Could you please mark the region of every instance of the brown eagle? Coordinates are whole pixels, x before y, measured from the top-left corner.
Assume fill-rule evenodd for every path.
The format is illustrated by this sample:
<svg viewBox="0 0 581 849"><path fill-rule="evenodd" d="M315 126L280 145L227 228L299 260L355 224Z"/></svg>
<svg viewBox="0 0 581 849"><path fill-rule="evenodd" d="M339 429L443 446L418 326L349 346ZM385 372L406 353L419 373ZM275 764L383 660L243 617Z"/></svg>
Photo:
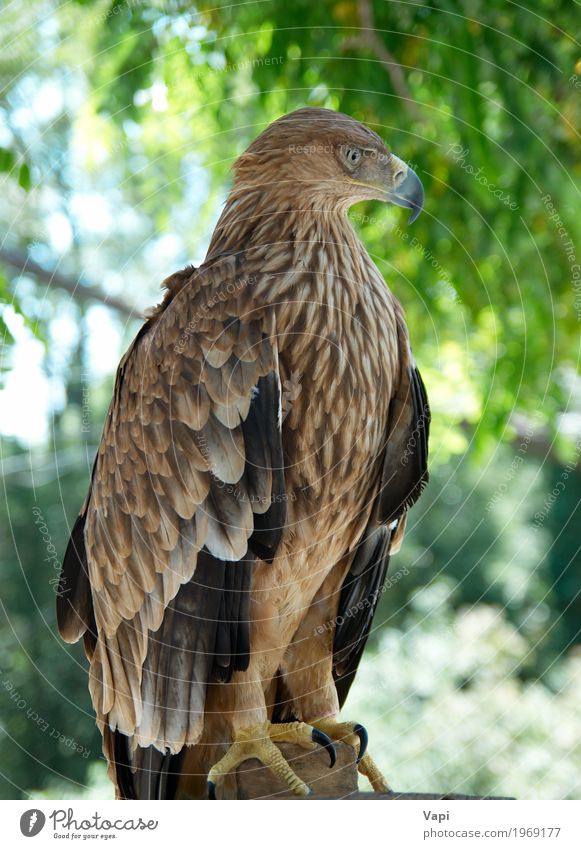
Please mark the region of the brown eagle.
<svg viewBox="0 0 581 849"><path fill-rule="evenodd" d="M63 563L57 608L60 633L70 643L82 637L90 664L90 690L112 778L119 798L191 798L232 794L233 770L245 759L256 757L300 796L311 792L282 756L276 742L326 746L333 765L335 740L345 740L357 748L360 770L378 790L388 786L366 750L368 736L361 724L337 720L367 640L391 554L401 543L407 512L427 482L428 406L424 386L413 359L403 311L352 228L346 210L357 201L376 199L412 209L411 221L422 211L423 188L415 172L388 150L379 135L348 116L321 108L302 108L272 123L235 163L233 185L202 266L179 271L165 281L166 292L121 361L87 497L74 526Z"/></svg>

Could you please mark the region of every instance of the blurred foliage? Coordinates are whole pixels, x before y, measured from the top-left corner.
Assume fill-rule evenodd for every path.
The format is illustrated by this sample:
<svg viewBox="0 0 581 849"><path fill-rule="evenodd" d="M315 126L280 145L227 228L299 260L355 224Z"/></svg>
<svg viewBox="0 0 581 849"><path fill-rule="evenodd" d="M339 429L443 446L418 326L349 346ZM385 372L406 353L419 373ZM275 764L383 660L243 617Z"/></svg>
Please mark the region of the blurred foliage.
<svg viewBox="0 0 581 849"><path fill-rule="evenodd" d="M454 616L447 601L449 587L445 581L438 581L414 596L405 631L393 628L384 629L376 651L367 653L358 672L358 681L346 706L350 716L368 716L367 727L374 744L374 756L396 789L412 788L417 792L429 792L437 788L460 794L508 796L529 799L579 799L581 794L581 747L578 708L581 691L581 655L577 651L554 672L552 686L539 682L522 682L515 671L526 662L529 645L517 629L504 619L501 608L485 605L462 609Z"/></svg>
<svg viewBox="0 0 581 849"><path fill-rule="evenodd" d="M54 631L54 576L70 527L84 496L119 354L139 324L102 305L87 305L49 279L54 271L124 299L138 311L157 300L160 279L188 262L200 263L228 186L231 164L255 135L277 116L307 103L342 110L372 126L398 155L412 163L427 189L425 213L407 229L400 210L371 203L350 211L355 227L406 310L417 360L428 385L433 411L432 482L413 514L405 545L391 566L396 578L383 597L365 666L354 688L350 710L386 743L382 763L398 788L454 790L533 797L572 796L579 792L578 659L581 613L578 533L581 480L574 466L580 448L579 331L581 292L573 284L570 242L579 262L578 176L581 57L576 43L577 9L565 0L536 0L525 8L495 0L419 3L309 2L214 3L196 7L185 0L68 2L29 0L26 15L13 3L0 12L0 227L0 330L5 342L0 367L2 416L22 402L20 417L3 427L2 569L2 618L0 622L0 796L106 794L81 648L64 646ZM47 271L43 278L8 261L6 251L31 260ZM368 7L374 14L375 36L362 16Z"/></svg>

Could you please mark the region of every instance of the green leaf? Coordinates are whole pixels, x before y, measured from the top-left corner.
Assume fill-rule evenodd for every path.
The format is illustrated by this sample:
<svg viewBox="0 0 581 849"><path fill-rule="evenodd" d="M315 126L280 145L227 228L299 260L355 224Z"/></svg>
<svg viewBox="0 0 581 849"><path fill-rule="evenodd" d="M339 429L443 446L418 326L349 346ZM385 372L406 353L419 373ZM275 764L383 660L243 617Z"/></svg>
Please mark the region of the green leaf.
<svg viewBox="0 0 581 849"><path fill-rule="evenodd" d="M19 184L25 191L29 191L31 187L31 179L29 166L25 163L22 163L19 170L18 179Z"/></svg>
<svg viewBox="0 0 581 849"><path fill-rule="evenodd" d="M0 147L0 172L9 172L13 169L15 162L15 157L14 152L6 148Z"/></svg>

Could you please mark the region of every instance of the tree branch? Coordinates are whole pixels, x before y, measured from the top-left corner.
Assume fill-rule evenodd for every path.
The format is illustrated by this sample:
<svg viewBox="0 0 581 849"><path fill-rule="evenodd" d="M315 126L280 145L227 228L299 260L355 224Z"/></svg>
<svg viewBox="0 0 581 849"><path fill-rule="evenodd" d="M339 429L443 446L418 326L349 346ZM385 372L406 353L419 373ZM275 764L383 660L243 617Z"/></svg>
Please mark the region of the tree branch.
<svg viewBox="0 0 581 849"><path fill-rule="evenodd" d="M82 284L75 278L64 274L58 271L50 271L44 268L25 254L18 251L0 248L0 262L6 263L18 272L28 274L45 283L49 286L54 286L70 293L75 300L85 303L98 302L132 319L139 319L143 317L141 312L135 309L123 300L113 295L108 295L96 286Z"/></svg>
<svg viewBox="0 0 581 849"><path fill-rule="evenodd" d="M359 0L358 6L361 25L361 29L358 35L345 40L343 48L353 47L359 49L364 48L372 52L388 73L394 90L402 101L406 109L414 120L421 121L421 115L416 103L408 87L403 70L376 31L373 10L371 0Z"/></svg>

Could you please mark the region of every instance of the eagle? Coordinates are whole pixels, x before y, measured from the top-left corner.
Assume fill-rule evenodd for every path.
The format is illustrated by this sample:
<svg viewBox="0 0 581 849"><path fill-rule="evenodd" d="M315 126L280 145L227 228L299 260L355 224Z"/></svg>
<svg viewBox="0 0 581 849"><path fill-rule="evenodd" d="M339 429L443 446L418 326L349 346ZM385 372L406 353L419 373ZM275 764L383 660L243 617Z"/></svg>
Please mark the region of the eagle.
<svg viewBox="0 0 581 849"><path fill-rule="evenodd" d="M232 185L202 265L181 270L165 280L163 302L153 309L121 361L87 495L71 533L63 562L57 600L58 628L65 642L83 640L89 667L89 688L117 798L232 798L238 764L255 757L299 797L312 792L284 758L278 744L289 741L307 748L326 747L332 768L337 740L354 746L359 770L379 792L388 785L368 751L364 725L338 718L369 636L391 555L401 544L408 511L428 481L427 452L430 415L425 388L413 357L403 311L353 229L346 211L360 201L379 200L410 209L412 222L423 208L424 190L416 173L386 147L379 135L350 116L321 108L301 108L270 124L235 162Z"/></svg>

